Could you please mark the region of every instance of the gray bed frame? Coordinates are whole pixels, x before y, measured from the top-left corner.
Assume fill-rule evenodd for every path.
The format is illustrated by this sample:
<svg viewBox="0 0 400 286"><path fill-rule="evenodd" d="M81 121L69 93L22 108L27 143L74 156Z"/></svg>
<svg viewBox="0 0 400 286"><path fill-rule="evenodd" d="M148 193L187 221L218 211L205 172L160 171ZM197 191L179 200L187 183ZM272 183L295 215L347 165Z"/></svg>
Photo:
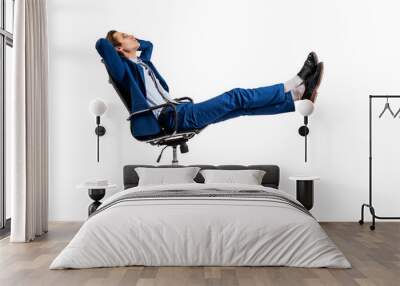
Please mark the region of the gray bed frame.
<svg viewBox="0 0 400 286"><path fill-rule="evenodd" d="M278 189L279 185L280 171L278 165L226 165L189 165L185 166L183 165L179 165L175 167L199 167L202 169L210 169L233 170L239 170L254 169L267 171L262 180L262 186L270 187ZM139 178L135 170L133 170L137 167L148 167L150 168L167 167L171 168L171 165L156 165L158 166L150 165L126 165L123 169L123 175L124 189L135 187L138 185ZM204 183L204 178L199 172L194 179L197 183Z"/></svg>

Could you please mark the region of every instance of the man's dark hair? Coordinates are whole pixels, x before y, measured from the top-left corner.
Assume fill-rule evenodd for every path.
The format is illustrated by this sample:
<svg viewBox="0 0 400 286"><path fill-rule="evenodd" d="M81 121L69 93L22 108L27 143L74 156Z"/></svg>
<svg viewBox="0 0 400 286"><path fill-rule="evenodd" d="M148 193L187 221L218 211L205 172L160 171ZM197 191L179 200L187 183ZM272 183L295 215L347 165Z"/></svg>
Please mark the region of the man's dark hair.
<svg viewBox="0 0 400 286"><path fill-rule="evenodd" d="M107 32L106 39L110 41L114 47L118 47L122 44L116 39L115 40L114 34L118 31L114 30L110 30L108 33ZM121 56L125 56L122 53L118 52Z"/></svg>

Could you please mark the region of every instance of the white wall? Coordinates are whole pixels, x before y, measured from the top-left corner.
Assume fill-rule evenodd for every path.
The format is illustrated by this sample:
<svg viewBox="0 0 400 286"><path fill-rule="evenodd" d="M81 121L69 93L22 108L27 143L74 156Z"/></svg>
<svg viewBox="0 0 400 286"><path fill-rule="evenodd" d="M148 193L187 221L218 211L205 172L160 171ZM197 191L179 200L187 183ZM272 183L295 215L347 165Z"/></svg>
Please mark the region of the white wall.
<svg viewBox="0 0 400 286"><path fill-rule="evenodd" d="M75 189L76 185L87 179L101 177L108 179L122 187L122 169L125 164L154 164L160 149L134 140L130 134L126 110L109 84L105 70L95 49L95 41L111 29L130 32L139 38L150 40L154 45L152 60L167 81L173 97L189 96L200 102L235 87L253 88L285 81L297 73L309 51L315 50L326 67L324 80L321 86L315 112L310 118L309 163L304 163L304 140L296 133L303 120L297 112L273 116L245 116L209 126L189 144L190 152L180 156L180 164L278 164L281 168L281 187L294 195L294 182L288 180L288 176L298 174L319 175L322 180L316 183L315 205L312 212L320 221L359 220L360 204L368 200L368 95L372 93L399 93L400 39L398 35L400 5L395 1L240 1L224 0L168 1L156 0L146 1L48 0L50 49L50 220L85 220L89 200L86 191ZM378 215L397 215L400 198L397 175L399 157L397 120L382 119L375 125L381 129L376 137L375 201ZM101 140L101 163L96 162L95 119L89 114L88 103L97 96L107 102L109 108L102 121L108 132ZM162 160L163 165L171 162L171 152L166 150ZM379 113L385 102L381 101L376 106L375 114ZM400 101L395 106L400 108Z"/></svg>

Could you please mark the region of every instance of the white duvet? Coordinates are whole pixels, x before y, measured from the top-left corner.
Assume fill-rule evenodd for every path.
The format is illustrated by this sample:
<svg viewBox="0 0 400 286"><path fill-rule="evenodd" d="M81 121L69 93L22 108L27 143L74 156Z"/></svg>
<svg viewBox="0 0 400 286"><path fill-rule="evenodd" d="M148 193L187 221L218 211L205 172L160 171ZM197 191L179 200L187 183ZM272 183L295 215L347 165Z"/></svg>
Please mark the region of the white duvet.
<svg viewBox="0 0 400 286"><path fill-rule="evenodd" d="M154 199L121 202L106 208L88 219L82 226L76 235L50 265L50 269L106 267L136 265L155 266L277 266L351 268L350 264L314 218L290 205L269 201L255 199L211 198L192 198L181 199ZM145 186L135 187L120 192L105 200L100 208L124 195L134 192L173 190L202 190L206 188L217 188L227 190L258 190L273 191L296 202L294 197L282 191L262 186L235 184L206 184L192 183L184 184Z"/></svg>

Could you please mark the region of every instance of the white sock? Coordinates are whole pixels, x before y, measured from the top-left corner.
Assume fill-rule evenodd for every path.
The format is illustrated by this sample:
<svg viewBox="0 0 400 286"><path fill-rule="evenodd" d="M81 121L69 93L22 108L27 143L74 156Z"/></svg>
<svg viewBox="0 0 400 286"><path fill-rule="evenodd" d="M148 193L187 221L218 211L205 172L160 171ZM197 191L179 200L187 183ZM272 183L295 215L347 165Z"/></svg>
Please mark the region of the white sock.
<svg viewBox="0 0 400 286"><path fill-rule="evenodd" d="M285 92L287 92L294 89L295 88L300 85L303 81L297 74L296 76L284 83L284 88Z"/></svg>
<svg viewBox="0 0 400 286"><path fill-rule="evenodd" d="M302 84L298 86L291 90L291 94L294 101L299 100L301 99L305 91L305 87L304 84Z"/></svg>

